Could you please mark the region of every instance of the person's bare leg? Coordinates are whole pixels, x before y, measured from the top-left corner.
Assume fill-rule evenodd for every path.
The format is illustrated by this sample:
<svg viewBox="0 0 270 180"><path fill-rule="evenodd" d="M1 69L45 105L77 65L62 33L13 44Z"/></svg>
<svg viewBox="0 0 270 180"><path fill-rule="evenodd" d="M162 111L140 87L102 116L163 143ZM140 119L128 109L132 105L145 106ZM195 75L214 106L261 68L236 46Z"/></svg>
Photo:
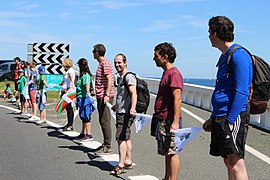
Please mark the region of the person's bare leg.
<svg viewBox="0 0 270 180"><path fill-rule="evenodd" d="M226 157L228 158L224 158L224 162L226 167L227 167L228 173L228 179L231 180L248 180L248 176L244 161L244 159L240 158L238 154L231 154Z"/></svg>
<svg viewBox="0 0 270 180"><path fill-rule="evenodd" d="M126 157L127 151L127 146L126 141L123 141L119 140L118 143L119 159L119 161L118 166L123 167L124 167L124 165Z"/></svg>

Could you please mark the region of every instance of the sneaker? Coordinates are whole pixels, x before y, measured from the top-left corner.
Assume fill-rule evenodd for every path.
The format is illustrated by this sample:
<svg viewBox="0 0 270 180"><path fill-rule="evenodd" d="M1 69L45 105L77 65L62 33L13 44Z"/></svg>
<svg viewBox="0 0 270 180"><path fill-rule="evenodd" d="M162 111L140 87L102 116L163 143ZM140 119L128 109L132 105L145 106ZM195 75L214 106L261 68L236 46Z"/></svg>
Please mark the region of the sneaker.
<svg viewBox="0 0 270 180"><path fill-rule="evenodd" d="M73 127L71 126L67 127L66 127L61 130L63 131L73 131Z"/></svg>
<svg viewBox="0 0 270 180"><path fill-rule="evenodd" d="M28 113L26 112L21 112L20 114L24 116L28 115Z"/></svg>
<svg viewBox="0 0 270 180"><path fill-rule="evenodd" d="M10 100L10 102L16 102L16 98L14 97L13 96Z"/></svg>
<svg viewBox="0 0 270 180"><path fill-rule="evenodd" d="M64 126L59 129L63 129L62 130L68 127L67 125Z"/></svg>
<svg viewBox="0 0 270 180"><path fill-rule="evenodd" d="M83 138L80 139L80 142L84 142L91 141L93 140L93 136L91 135L85 134Z"/></svg>
<svg viewBox="0 0 270 180"><path fill-rule="evenodd" d="M99 148L97 149L99 150L95 151L95 154L99 155L103 155L104 153L104 155L108 154L112 154L112 149L109 147L107 147L103 145Z"/></svg>
<svg viewBox="0 0 270 180"><path fill-rule="evenodd" d="M32 121L38 121L40 119L36 116L32 116L27 120Z"/></svg>
<svg viewBox="0 0 270 180"><path fill-rule="evenodd" d="M39 125L40 125L47 122L45 121L47 120L39 120L35 123Z"/></svg>
<svg viewBox="0 0 270 180"><path fill-rule="evenodd" d="M73 140L79 140L83 138L84 136L84 134L80 133L80 135L76 137L75 136Z"/></svg>

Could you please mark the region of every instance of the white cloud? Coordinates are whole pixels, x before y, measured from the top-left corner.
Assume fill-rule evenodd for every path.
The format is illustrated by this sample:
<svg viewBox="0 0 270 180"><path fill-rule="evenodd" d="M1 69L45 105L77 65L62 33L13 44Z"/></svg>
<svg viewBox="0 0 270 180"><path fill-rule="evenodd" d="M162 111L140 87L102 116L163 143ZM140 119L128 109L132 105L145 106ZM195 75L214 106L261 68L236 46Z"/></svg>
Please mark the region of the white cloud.
<svg viewBox="0 0 270 180"><path fill-rule="evenodd" d="M25 1L22 1L15 3L14 6L16 8L19 10L28 11L34 9L36 9L38 6L39 5L35 3L31 4L29 2Z"/></svg>
<svg viewBox="0 0 270 180"><path fill-rule="evenodd" d="M150 32L159 31L171 29L175 28L176 26L175 22L169 21L155 21L149 26L141 29L141 30L146 32Z"/></svg>
<svg viewBox="0 0 270 180"><path fill-rule="evenodd" d="M0 12L0 18L18 18L31 17L35 17L39 16L39 14L33 13L20 12L14 11L6 11L4 12Z"/></svg>
<svg viewBox="0 0 270 180"><path fill-rule="evenodd" d="M11 21L0 21L0 27L5 27L20 28L27 27L27 25L23 23L19 22Z"/></svg>
<svg viewBox="0 0 270 180"><path fill-rule="evenodd" d="M185 3L198 2L207 1L205 0L155 0L155 2L164 3L164 4L175 3Z"/></svg>
<svg viewBox="0 0 270 180"><path fill-rule="evenodd" d="M194 27L198 27L202 28L201 27L205 28L207 25L208 20L206 19L199 18L194 16L181 16L181 18L185 20L187 23L188 24Z"/></svg>
<svg viewBox="0 0 270 180"><path fill-rule="evenodd" d="M64 12L60 14L61 19L62 18L66 18L70 17L71 14L67 12Z"/></svg>
<svg viewBox="0 0 270 180"><path fill-rule="evenodd" d="M118 1L114 0L116 1L99 1L87 3L89 5L98 5L103 7L107 9L111 9L116 10L126 8L128 8L142 6L142 4L140 3L135 3L127 1Z"/></svg>

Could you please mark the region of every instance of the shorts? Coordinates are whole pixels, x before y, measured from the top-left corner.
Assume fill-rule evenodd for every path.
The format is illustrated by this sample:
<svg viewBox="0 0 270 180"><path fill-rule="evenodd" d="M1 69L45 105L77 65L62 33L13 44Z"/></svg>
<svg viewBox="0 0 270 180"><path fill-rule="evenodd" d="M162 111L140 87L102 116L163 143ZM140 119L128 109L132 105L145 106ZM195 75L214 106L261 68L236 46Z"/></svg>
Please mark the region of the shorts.
<svg viewBox="0 0 270 180"><path fill-rule="evenodd" d="M30 99L31 103L36 103L36 91L38 90L30 90L30 94L29 92L30 96Z"/></svg>
<svg viewBox="0 0 270 180"><path fill-rule="evenodd" d="M164 120L166 121L158 121L156 139L157 140L158 154L163 155L172 155L176 154L177 147L174 141L175 137L173 133L170 132L171 123L172 122ZM181 128L181 123L182 121L180 119L179 124Z"/></svg>
<svg viewBox="0 0 270 180"><path fill-rule="evenodd" d="M23 94L20 94L20 101L21 103L25 103L26 101L26 99Z"/></svg>
<svg viewBox="0 0 270 180"><path fill-rule="evenodd" d="M233 126L233 130L231 131L229 127L229 123L227 120L227 116L222 116L213 118L212 121L211 139L210 148L210 155L216 156L220 156L227 159L227 155L232 154L239 154L239 158L244 158L245 152L245 144L248 130L249 114L245 112L241 112Z"/></svg>
<svg viewBox="0 0 270 180"><path fill-rule="evenodd" d="M123 113L116 113L116 140L119 141L125 141L130 140L131 131L131 127L134 122L135 117L129 115L131 114Z"/></svg>
<svg viewBox="0 0 270 180"><path fill-rule="evenodd" d="M42 103L42 98L43 97L40 96L36 97L36 100L38 105L38 109L41 111L46 109L46 107L45 103ZM47 97L46 96L46 92L45 95L46 99Z"/></svg>

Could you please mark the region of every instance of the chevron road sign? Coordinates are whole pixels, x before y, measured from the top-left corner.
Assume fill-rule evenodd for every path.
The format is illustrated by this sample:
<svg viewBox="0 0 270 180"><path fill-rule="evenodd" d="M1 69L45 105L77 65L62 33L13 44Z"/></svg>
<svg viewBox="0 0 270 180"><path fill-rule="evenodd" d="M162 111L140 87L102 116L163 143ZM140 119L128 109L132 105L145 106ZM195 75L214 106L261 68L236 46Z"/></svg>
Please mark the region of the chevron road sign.
<svg viewBox="0 0 270 180"><path fill-rule="evenodd" d="M47 54L39 53L37 54L28 54L28 62L34 62L38 64L41 64L46 63L44 64L51 63L57 63L62 64L62 62L64 59L69 57L69 55L65 54Z"/></svg>
<svg viewBox="0 0 270 180"><path fill-rule="evenodd" d="M65 71L63 67L61 65L57 64L42 64L45 68L45 73L48 74L63 74Z"/></svg>
<svg viewBox="0 0 270 180"><path fill-rule="evenodd" d="M44 53L48 52L53 53L69 53L69 44L59 43L34 43L32 44L28 44L28 53Z"/></svg>

